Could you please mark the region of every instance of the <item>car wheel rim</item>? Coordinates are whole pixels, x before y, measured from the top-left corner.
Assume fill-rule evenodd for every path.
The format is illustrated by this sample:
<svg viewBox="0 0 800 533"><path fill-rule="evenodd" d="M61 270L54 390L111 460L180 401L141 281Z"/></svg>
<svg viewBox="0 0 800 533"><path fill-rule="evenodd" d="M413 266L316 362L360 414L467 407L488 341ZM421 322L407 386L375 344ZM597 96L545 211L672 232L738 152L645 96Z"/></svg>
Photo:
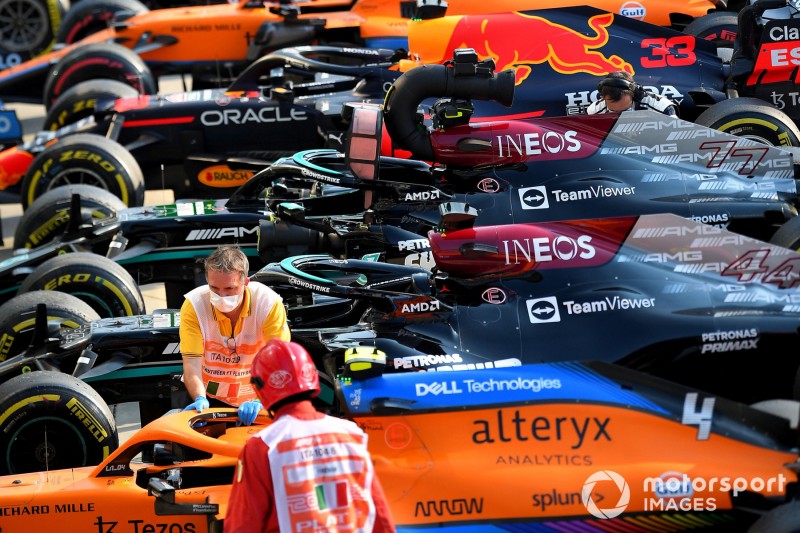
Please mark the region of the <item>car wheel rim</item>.
<svg viewBox="0 0 800 533"><path fill-rule="evenodd" d="M30 0L2 0L0 4L0 46L11 52L22 52L35 50L47 40L49 32L49 21L44 4Z"/></svg>
<svg viewBox="0 0 800 533"><path fill-rule="evenodd" d="M73 425L58 417L38 417L23 425L11 435L9 440L10 444L6 451L6 463L12 472L17 473L41 471L47 468L51 470L63 468L70 462L74 462L76 457L86 457L87 452L85 439Z"/></svg>
<svg viewBox="0 0 800 533"><path fill-rule="evenodd" d="M98 173L85 169L69 169L61 172L55 175L50 181L47 187L47 191L63 186L80 184L89 185L108 190L108 186Z"/></svg>

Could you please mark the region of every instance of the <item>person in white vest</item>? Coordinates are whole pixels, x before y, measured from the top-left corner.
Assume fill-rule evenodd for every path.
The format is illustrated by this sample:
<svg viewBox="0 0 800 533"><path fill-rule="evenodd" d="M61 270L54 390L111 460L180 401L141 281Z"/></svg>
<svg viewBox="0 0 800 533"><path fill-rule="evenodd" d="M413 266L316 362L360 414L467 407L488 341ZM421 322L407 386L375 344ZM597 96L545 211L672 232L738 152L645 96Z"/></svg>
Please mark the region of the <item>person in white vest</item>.
<svg viewBox="0 0 800 533"><path fill-rule="evenodd" d="M395 528L387 502L367 449L367 436L354 422L330 416L317 411L311 401L320 391L318 372L308 352L297 343L272 340L257 354L253 363L251 377L257 394L273 419L271 424L246 441L237 464L224 523L224 533L267 532L327 531L378 533L394 532Z"/></svg>
<svg viewBox="0 0 800 533"><path fill-rule="evenodd" d="M635 110L653 110L669 116L679 117L679 107L670 99L651 92L635 82L633 76L624 71L616 71L607 74L597 85L599 99L588 106L586 114L597 114Z"/></svg>
<svg viewBox="0 0 800 533"><path fill-rule="evenodd" d="M262 407L250 382L250 367L255 354L271 339L291 340L285 308L281 297L266 285L248 280L249 261L238 246L224 245L215 250L205 261L206 284L187 293L180 312L180 349L183 361L183 378L187 393L192 401L184 410L194 409L200 412L213 405L219 407L236 406L242 424L251 425Z"/></svg>

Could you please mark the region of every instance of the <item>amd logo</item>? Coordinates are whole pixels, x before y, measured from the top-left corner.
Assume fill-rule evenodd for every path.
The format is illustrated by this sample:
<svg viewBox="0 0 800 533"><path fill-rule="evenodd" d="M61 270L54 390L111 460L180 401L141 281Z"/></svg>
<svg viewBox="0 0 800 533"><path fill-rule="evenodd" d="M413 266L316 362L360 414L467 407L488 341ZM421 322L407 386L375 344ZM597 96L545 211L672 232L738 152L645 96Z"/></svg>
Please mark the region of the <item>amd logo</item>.
<svg viewBox="0 0 800 533"><path fill-rule="evenodd" d="M404 197L404 201L420 201L435 200L440 198L441 194L439 190L435 190L433 191L424 191L420 192L406 193Z"/></svg>
<svg viewBox="0 0 800 533"><path fill-rule="evenodd" d="M402 313L406 314L409 313L422 313L438 311L440 310L440 303L437 299L433 301L408 304L403 304L401 308Z"/></svg>

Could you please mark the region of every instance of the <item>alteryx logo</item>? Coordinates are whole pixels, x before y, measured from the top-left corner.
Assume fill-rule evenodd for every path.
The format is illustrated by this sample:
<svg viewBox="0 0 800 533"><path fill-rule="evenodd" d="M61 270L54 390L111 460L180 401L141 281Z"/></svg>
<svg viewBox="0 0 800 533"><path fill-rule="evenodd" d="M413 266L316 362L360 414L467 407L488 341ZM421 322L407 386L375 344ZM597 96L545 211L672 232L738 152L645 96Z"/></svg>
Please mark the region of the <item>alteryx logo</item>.
<svg viewBox="0 0 800 533"><path fill-rule="evenodd" d="M560 321L560 315L558 310L556 297L545 297L547 298L531 299L526 301L529 317L531 323L547 323Z"/></svg>
<svg viewBox="0 0 800 533"><path fill-rule="evenodd" d="M528 210L537 209L545 209L549 208L546 189L544 186L536 186L519 189L519 196L522 209Z"/></svg>

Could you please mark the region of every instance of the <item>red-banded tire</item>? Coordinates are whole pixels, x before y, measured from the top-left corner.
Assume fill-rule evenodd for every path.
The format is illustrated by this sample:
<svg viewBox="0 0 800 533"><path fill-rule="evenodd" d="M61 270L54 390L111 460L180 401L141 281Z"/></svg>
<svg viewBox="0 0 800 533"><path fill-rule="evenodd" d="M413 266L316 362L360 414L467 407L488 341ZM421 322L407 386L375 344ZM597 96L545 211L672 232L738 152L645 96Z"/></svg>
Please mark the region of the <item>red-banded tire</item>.
<svg viewBox="0 0 800 533"><path fill-rule="evenodd" d="M64 137L38 154L31 163L21 185L21 203L26 209L35 199L49 191L64 185L85 184L105 189L121 199L128 206L143 206L145 189L144 178L140 167L133 155L117 142L100 135L83 133Z"/></svg>
<svg viewBox="0 0 800 533"><path fill-rule="evenodd" d="M54 291L32 291L15 296L0 306L0 362L25 351L33 337L37 305L46 304L48 325L53 326L57 325L60 330L75 329L101 317L90 306L75 296L65 293ZM68 372L72 369L63 369Z"/></svg>
<svg viewBox="0 0 800 533"><path fill-rule="evenodd" d="M698 124L773 146L800 146L800 130L790 117L778 109L764 101L757 98L744 97L725 100L718 102L699 115L695 122Z"/></svg>
<svg viewBox="0 0 800 533"><path fill-rule="evenodd" d="M133 98L140 94L129 84L114 80L106 79L98 79L85 81L73 86L61 95L49 109L43 125L43 129L53 131L93 114L98 100L115 100L119 98Z"/></svg>
<svg viewBox="0 0 800 533"><path fill-rule="evenodd" d="M107 28L111 19L118 15L136 15L150 11L146 6L137 0L81 0L70 7L63 19L56 35L56 42L70 44L78 41L87 36Z"/></svg>
<svg viewBox="0 0 800 533"><path fill-rule="evenodd" d="M115 215L127 206L119 198L107 190L89 185L68 185L55 188L38 197L23 213L18 222L14 236L14 249L35 248L44 244L63 234L69 221L72 194L80 195L81 215L82 223L90 223L94 220L104 219Z"/></svg>
<svg viewBox="0 0 800 533"><path fill-rule="evenodd" d="M142 59L130 49L118 44L102 42L80 45L60 59L48 72L43 93L43 103L48 110L62 94L78 83L92 79L113 79L131 85L140 94L155 94L157 90L155 77Z"/></svg>
<svg viewBox="0 0 800 533"><path fill-rule="evenodd" d="M97 465L119 446L119 440L113 416L107 404L88 384L69 375L50 371L33 371L12 378L0 385L0 475Z"/></svg>
<svg viewBox="0 0 800 533"><path fill-rule="evenodd" d="M57 256L47 260L33 270L25 279L21 285L18 294L36 290L51 290L69 293L83 300L103 318L145 314L144 298L132 277L121 265L103 256L84 252L78 252Z"/></svg>
<svg viewBox="0 0 800 533"><path fill-rule="evenodd" d="M716 11L695 19L684 28L684 33L691 35L699 39L711 41L719 47L734 48L734 41L738 32L738 17L736 13L724 11Z"/></svg>

